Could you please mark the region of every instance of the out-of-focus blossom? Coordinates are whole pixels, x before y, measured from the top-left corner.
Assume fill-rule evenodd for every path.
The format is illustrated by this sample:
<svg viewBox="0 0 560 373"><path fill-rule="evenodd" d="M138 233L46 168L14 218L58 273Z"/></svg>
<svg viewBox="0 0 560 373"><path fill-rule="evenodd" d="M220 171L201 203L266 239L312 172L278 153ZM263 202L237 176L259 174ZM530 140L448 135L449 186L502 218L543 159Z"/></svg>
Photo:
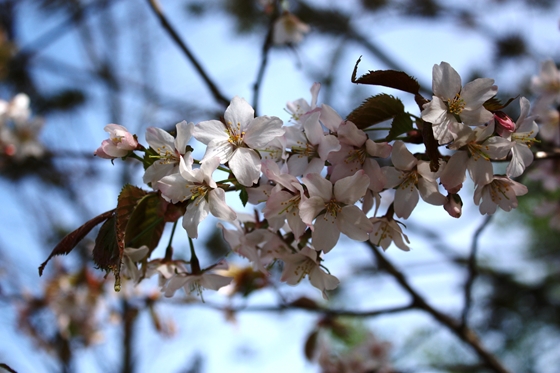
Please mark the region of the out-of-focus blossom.
<svg viewBox="0 0 560 373"><path fill-rule="evenodd" d="M303 39L304 35L310 31L310 27L297 18L294 14L286 11L277 19L273 27L273 43L277 45L292 44L299 44Z"/></svg>
<svg viewBox="0 0 560 373"><path fill-rule="evenodd" d="M560 103L560 72L553 60L546 60L541 65L540 75L536 76L533 76L531 82L531 89L540 96L538 105L548 105L554 103Z"/></svg>
<svg viewBox="0 0 560 373"><path fill-rule="evenodd" d="M176 272L163 287L162 291L165 297L172 297L178 289L183 288L186 294L190 294L192 292L196 292L197 295L202 297L202 292L204 289L217 290L229 284L234 279L231 277L222 275L214 272L217 270L227 270L228 266L225 261L221 261L212 267L210 270L204 271L198 274L192 274L185 272Z"/></svg>
<svg viewBox="0 0 560 373"><path fill-rule="evenodd" d="M339 284L339 280L334 276L326 272L321 268L320 263L317 259L318 255L318 252L307 246L297 253L284 255L279 258L284 262L284 268L280 279L291 285L296 285L307 275L312 285L321 291L324 299L328 299L326 291L335 289Z"/></svg>
<svg viewBox="0 0 560 373"><path fill-rule="evenodd" d="M368 240L373 244L382 247L385 251L393 243L400 249L404 251L408 251L411 249L404 243L410 243L408 237L403 233L401 228L397 222L391 217L379 217L381 218L371 217L370 220L373 225L373 229Z"/></svg>

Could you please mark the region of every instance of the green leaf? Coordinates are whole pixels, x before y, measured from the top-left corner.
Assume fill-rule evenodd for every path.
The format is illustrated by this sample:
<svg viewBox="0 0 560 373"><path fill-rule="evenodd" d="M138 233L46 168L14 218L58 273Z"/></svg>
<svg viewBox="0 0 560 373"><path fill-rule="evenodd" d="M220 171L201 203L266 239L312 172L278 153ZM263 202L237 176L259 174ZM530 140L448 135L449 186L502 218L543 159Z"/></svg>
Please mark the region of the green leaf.
<svg viewBox="0 0 560 373"><path fill-rule="evenodd" d="M364 129L381 122L395 118L397 115L405 113L403 104L399 98L383 93L367 99L357 108L350 113L346 119L354 123L359 129Z"/></svg>
<svg viewBox="0 0 560 373"><path fill-rule="evenodd" d="M411 117L407 113L403 112L396 115L393 120L389 133L385 140L385 141L389 142L394 140L400 135L408 132L413 130L413 123Z"/></svg>
<svg viewBox="0 0 560 373"><path fill-rule="evenodd" d="M52 257L58 255L68 255L86 235L96 226L109 218L114 214L115 210L110 210L89 220L81 226L64 237L52 251L48 258L39 267L39 275L42 276L45 267Z"/></svg>
<svg viewBox="0 0 560 373"><path fill-rule="evenodd" d="M246 205L248 201L248 197L249 199L248 193L245 187L240 187L240 198L243 205L243 206L247 206Z"/></svg>
<svg viewBox="0 0 560 373"><path fill-rule="evenodd" d="M125 233L125 246L128 246L137 248L141 246L146 245L151 251L155 249L159 243L162 234L166 223L164 216L167 208L167 203L158 193L151 193L141 198L132 212L129 217Z"/></svg>
<svg viewBox="0 0 560 373"><path fill-rule="evenodd" d="M396 89L416 95L419 95L420 85L416 79L401 71L389 70L379 70L373 71L371 70L367 73L356 79L357 67L361 60L361 56L356 63L352 76L351 81L358 84L378 85Z"/></svg>
<svg viewBox="0 0 560 373"><path fill-rule="evenodd" d="M105 270L107 272L112 271L115 275L115 291L120 291L120 269L123 251L120 249L120 245L118 243L116 223L117 219L115 215L104 222L95 241L95 245L93 251L93 259L98 268Z"/></svg>

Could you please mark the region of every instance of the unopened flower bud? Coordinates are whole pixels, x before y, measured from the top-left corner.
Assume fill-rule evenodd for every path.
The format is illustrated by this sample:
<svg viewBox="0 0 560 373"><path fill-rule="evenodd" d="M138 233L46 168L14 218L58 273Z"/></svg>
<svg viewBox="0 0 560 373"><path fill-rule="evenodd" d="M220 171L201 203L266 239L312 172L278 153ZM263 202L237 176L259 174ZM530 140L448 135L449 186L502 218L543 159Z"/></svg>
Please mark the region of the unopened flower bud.
<svg viewBox="0 0 560 373"><path fill-rule="evenodd" d="M444 204L444 208L448 213L451 217L457 218L461 217L463 204L461 198L458 194L448 194L447 198L447 202Z"/></svg>
<svg viewBox="0 0 560 373"><path fill-rule="evenodd" d="M499 111L494 113L495 127L497 132L500 136L505 137L509 136L511 133L515 131L515 124L510 117L503 112Z"/></svg>

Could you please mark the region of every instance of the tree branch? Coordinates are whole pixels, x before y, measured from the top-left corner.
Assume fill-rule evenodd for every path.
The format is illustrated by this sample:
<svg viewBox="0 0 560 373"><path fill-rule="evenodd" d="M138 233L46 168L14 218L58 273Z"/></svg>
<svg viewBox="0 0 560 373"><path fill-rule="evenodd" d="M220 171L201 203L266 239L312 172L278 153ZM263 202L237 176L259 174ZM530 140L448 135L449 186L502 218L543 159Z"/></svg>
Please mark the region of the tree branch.
<svg viewBox="0 0 560 373"><path fill-rule="evenodd" d="M412 298L412 304L414 308L421 309L428 313L440 323L446 327L467 344L474 350L486 367L497 373L510 373L499 360L484 347L473 330L463 326L456 320L430 306L426 301L409 283L404 274L397 269L390 261L381 254L376 246L368 242L376 258L381 269L385 270L389 274L394 277L399 284Z"/></svg>
<svg viewBox="0 0 560 373"><path fill-rule="evenodd" d="M228 106L230 102L220 91L215 83L213 82L204 69L182 39L171 25L164 15L157 1L158 0L147 0L150 6L160 21L163 27L187 57L212 93L216 101L224 106Z"/></svg>
<svg viewBox="0 0 560 373"><path fill-rule="evenodd" d="M466 327L468 320L468 316L472 303L472 287L478 273L477 268L476 258L478 249L478 240L480 236L491 220L494 215L487 215L481 224L476 230L473 235L470 253L468 261L468 275L467 280L465 284L464 291L464 308L462 312L461 321L462 327Z"/></svg>

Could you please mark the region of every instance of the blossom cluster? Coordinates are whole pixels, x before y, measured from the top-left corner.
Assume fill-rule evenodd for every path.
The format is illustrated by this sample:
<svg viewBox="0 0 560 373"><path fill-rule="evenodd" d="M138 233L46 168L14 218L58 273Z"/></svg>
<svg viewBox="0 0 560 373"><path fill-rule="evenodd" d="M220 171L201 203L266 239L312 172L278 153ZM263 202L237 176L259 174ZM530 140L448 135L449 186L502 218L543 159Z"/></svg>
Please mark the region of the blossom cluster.
<svg viewBox="0 0 560 373"><path fill-rule="evenodd" d="M413 154L402 139L377 139L349 120L345 120L331 107L317 102L320 86L317 82L312 86L310 103L303 99L288 103L287 110L292 115L289 124L274 116L256 116L253 108L243 98L235 97L225 111L223 120L207 120L195 124L184 121L177 123L175 136L159 128L147 128L146 138L149 148L139 145L136 138L121 125L111 124L104 128L111 135L94 154L111 159L130 155L134 151L144 152L144 182L171 204L185 206L182 224L191 240L197 238L199 225L209 214L231 225L219 225L224 237L234 252L250 261L254 269L266 274L278 262L283 262L281 280L294 286L305 277L326 296L326 291L336 288L340 281L323 268L323 259L335 246L342 234L357 241L368 241L387 250L391 243L408 252L408 239L396 218L409 219L420 199L429 204L443 207L452 217L461 217L462 201L458 194L468 174L475 186L473 199L482 214L493 214L498 207L508 212L517 206L517 196L526 194L527 188L513 179L521 175L534 158L530 149L538 130L527 99L520 98L521 113L515 122L498 109L485 107L498 92L492 79L477 79L463 86L459 75L447 62L433 67L433 99L422 106L417 126L432 126L434 139L448 150L448 155L439 155L435 167L425 154ZM146 258L149 252L146 248L127 248L125 252L126 271L137 281L147 274L159 274L163 294L171 297L181 286L188 292L204 288L217 289L231 282L225 260L205 270L191 259L190 270L181 262L157 259L148 262L148 270L139 276L136 262ZM225 199L226 192L240 191L243 201L263 206L262 215L246 216L235 212ZM504 175L494 174L493 162L510 160ZM382 196L393 200L384 216L378 213ZM204 157L195 160L193 151L205 145ZM194 137L196 145L189 145Z"/></svg>
<svg viewBox="0 0 560 373"><path fill-rule="evenodd" d="M43 120L39 118L31 118L31 111L29 106L30 100L26 94L20 93L15 96L9 101L0 100L0 155L4 155L19 162L29 157L40 158L45 152L44 147L38 139L38 136L43 126Z"/></svg>

